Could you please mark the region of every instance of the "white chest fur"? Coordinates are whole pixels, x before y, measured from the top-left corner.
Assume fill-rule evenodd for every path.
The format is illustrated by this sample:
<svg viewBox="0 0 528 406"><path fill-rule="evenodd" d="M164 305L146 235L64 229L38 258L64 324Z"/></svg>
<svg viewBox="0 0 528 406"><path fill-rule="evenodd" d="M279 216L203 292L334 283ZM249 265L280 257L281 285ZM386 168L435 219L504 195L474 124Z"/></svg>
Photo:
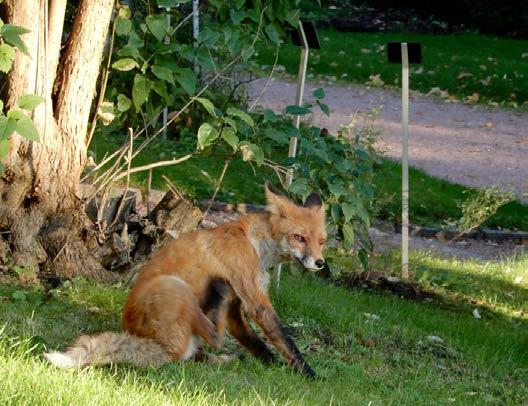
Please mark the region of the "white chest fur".
<svg viewBox="0 0 528 406"><path fill-rule="evenodd" d="M266 272L270 268L278 263L280 256L281 256L280 245L277 241L269 239L259 240L254 239L250 239L251 243L253 246L259 258L260 262L260 270Z"/></svg>

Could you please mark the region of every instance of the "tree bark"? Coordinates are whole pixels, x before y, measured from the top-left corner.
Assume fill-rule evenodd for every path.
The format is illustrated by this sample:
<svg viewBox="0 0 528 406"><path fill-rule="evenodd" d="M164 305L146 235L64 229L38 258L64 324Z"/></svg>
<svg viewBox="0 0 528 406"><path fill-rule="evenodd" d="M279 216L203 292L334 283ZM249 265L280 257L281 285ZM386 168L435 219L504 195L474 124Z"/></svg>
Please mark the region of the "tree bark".
<svg viewBox="0 0 528 406"><path fill-rule="evenodd" d="M26 27L33 30L23 38L30 51L31 58L18 52L13 68L7 76L6 107L11 109L20 95L31 93L42 95L46 102L35 109L31 116L39 131L40 143L29 141L15 134L11 138L10 153L4 162L5 170L0 179L0 227L10 230L10 243L15 262L27 266L40 266L55 275L66 277L81 275L104 277L106 272L89 253L80 237L86 223L82 205L76 194L81 173L85 164L87 148L85 141L91 104L95 94L96 84L113 7L114 0L79 0L72 29L65 47L60 51L66 0L7 0L2 4L5 22ZM48 32L45 31L47 17Z"/></svg>

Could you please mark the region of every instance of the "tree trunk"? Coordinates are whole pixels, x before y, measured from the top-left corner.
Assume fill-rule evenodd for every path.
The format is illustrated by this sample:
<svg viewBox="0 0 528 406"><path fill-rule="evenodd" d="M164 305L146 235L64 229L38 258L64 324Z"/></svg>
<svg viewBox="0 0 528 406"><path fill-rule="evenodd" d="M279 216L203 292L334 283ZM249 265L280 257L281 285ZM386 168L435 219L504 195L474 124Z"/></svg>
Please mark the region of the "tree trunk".
<svg viewBox="0 0 528 406"><path fill-rule="evenodd" d="M51 274L68 278L79 275L104 278L106 272L86 249L81 237L86 222L82 205L76 194L87 151L86 136L91 104L95 94L98 74L112 13L114 0L79 0L72 28L65 47L61 50L64 17L67 0L7 0L2 3L4 22L26 27L33 30L22 37L30 51L31 58L18 52L13 68L7 76L5 104L8 109L14 107L16 99L22 94L37 94L43 96L46 102L35 109L31 117L39 130L40 142L31 142L15 134L11 138L10 152L4 162L5 170L0 179L0 228L10 230L10 246L16 263L31 267L39 266Z"/></svg>

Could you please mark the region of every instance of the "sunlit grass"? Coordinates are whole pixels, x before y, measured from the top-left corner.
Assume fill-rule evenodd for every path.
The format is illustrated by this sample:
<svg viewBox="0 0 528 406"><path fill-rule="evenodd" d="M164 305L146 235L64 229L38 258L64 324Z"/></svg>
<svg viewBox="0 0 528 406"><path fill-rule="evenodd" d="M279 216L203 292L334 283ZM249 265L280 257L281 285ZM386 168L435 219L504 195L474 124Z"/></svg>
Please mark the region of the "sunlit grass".
<svg viewBox="0 0 528 406"><path fill-rule="evenodd" d="M273 292L273 302L279 314L318 375L318 380L308 381L285 366L266 366L249 356L227 365L215 366L189 362L142 370L121 366L87 369L83 371L61 371L48 366L40 356L45 347L62 348L80 334L119 329L121 307L127 293L124 286L104 286L78 280L55 291L49 297L36 288L25 288L13 285L0 285L0 320L6 327L0 338L0 403L5 404L327 404L429 404L444 403L481 404L485 403L520 404L528 397L528 355L526 351L528 272L526 256L497 263L478 263L471 261L454 261L414 251L410 258L417 281L440 295L441 301L408 301L393 295L373 292L363 289L347 290L333 286L309 274L283 275L279 292ZM399 257L389 253L375 261L375 269L397 269ZM25 292L25 300L12 298L15 290ZM343 271L353 269L353 262L342 261ZM228 340L227 347L238 351L240 347L232 340ZM443 339L441 344L429 342L428 335ZM477 307L482 318L476 319L471 312ZM366 314L375 314L380 318L374 320Z"/></svg>

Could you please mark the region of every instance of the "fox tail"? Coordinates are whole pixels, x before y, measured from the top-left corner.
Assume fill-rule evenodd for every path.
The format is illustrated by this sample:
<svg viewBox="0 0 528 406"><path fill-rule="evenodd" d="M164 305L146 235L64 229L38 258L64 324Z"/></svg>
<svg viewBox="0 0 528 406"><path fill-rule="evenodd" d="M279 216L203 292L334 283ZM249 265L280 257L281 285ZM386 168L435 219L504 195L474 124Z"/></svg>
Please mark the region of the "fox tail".
<svg viewBox="0 0 528 406"><path fill-rule="evenodd" d="M44 354L45 358L54 365L61 368L80 368L91 365L104 365L112 363L125 363L139 367L145 367L150 365L157 366L170 362L172 358L168 352L154 340L133 336L125 333L104 332L93 336L89 336L85 335L80 337L64 352L49 352Z"/></svg>

